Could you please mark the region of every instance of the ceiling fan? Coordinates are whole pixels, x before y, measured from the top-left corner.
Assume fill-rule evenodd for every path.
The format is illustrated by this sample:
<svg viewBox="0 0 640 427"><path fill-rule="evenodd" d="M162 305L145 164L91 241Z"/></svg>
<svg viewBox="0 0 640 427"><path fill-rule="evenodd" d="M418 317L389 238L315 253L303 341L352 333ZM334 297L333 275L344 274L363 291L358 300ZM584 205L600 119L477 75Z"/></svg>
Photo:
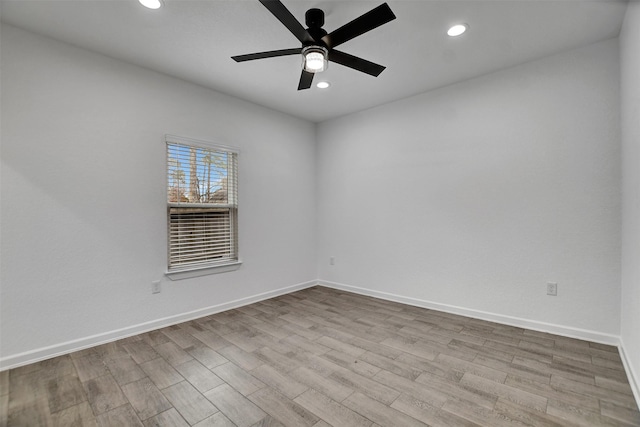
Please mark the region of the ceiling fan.
<svg viewBox="0 0 640 427"><path fill-rule="evenodd" d="M298 90L309 89L312 83L315 73L323 71L330 61L376 77L383 71L385 67L355 56L333 49L337 46L378 27L396 18L387 3L382 4L330 33L321 28L324 24L324 13L321 9L313 8L308 10L305 14L305 23L309 28L305 29L280 0L259 0L303 45L299 48L283 49L236 56L231 57L237 62L291 55L303 55L303 68L299 83Z"/></svg>

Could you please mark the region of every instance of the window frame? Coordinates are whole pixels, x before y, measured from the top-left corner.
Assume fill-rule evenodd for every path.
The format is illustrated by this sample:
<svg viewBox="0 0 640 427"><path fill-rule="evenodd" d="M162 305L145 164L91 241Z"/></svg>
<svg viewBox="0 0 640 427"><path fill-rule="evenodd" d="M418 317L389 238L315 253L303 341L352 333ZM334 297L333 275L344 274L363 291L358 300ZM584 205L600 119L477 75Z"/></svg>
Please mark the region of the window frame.
<svg viewBox="0 0 640 427"><path fill-rule="evenodd" d="M172 280L176 280L232 271L239 269L242 263L239 254L238 242L239 238L238 215L238 159L240 152L238 148L222 144L167 134L164 139L165 147L165 202L167 226L166 230L167 234L166 238L167 246L166 250L167 260L165 275ZM224 152L235 156L233 171L235 175L233 179L235 187L235 200L226 204L175 202L169 202L169 147L172 143L184 146L199 148L212 151ZM177 207L190 208L209 209L213 212L222 208L229 208L230 232L230 238L235 251L235 257L219 261L213 261L190 267L170 267L171 245L171 209ZM233 215L231 209L235 210Z"/></svg>

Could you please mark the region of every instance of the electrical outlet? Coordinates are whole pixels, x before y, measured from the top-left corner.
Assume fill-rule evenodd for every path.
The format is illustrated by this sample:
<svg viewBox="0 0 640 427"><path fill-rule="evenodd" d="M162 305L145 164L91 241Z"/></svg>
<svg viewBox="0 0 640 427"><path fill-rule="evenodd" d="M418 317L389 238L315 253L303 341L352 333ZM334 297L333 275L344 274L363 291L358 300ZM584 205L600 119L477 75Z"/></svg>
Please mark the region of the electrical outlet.
<svg viewBox="0 0 640 427"><path fill-rule="evenodd" d="M547 295L556 296L557 296L557 283L549 282L547 282Z"/></svg>
<svg viewBox="0 0 640 427"><path fill-rule="evenodd" d="M152 293L155 294L160 293L161 291L161 284L160 280L155 280L157 281L152 281Z"/></svg>
<svg viewBox="0 0 640 427"><path fill-rule="evenodd" d="M334 258L333 256L329 258L329 264L331 265L335 265L335 256Z"/></svg>

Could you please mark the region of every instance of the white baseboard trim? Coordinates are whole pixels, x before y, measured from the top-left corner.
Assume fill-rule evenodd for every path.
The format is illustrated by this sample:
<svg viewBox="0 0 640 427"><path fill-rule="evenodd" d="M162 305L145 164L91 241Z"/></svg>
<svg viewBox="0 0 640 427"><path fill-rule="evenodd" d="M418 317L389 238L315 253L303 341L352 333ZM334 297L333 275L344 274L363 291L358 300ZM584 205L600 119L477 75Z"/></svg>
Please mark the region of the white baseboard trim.
<svg viewBox="0 0 640 427"><path fill-rule="evenodd" d="M542 332L615 346L620 347L620 337L615 335L543 322L482 311L456 306L438 303L420 299L338 283L318 279L318 285L354 293L415 306L464 316Z"/></svg>
<svg viewBox="0 0 640 427"><path fill-rule="evenodd" d="M29 351L5 357L0 359L0 371L6 370L29 364L114 341L180 323L239 307L315 286L319 283L314 280L254 295L220 304L143 323L66 342Z"/></svg>
<svg viewBox="0 0 640 427"><path fill-rule="evenodd" d="M634 370L633 366L630 362L628 354L625 350L624 342L622 338L620 338L620 342L619 351L627 376L630 385L636 401L640 407L640 378Z"/></svg>

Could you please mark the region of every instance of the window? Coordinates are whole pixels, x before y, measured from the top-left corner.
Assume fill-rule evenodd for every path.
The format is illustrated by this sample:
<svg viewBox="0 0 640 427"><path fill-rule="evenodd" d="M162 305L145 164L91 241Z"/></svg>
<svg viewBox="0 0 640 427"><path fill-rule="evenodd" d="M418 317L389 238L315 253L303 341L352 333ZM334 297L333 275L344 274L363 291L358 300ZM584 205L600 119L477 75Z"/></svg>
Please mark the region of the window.
<svg viewBox="0 0 640 427"><path fill-rule="evenodd" d="M168 228L168 277L173 273L188 272L211 273L210 269L239 265L238 252L237 211L237 164L238 150L205 142L171 136L166 136L167 154L167 206ZM195 274L189 274L183 277L190 277Z"/></svg>

